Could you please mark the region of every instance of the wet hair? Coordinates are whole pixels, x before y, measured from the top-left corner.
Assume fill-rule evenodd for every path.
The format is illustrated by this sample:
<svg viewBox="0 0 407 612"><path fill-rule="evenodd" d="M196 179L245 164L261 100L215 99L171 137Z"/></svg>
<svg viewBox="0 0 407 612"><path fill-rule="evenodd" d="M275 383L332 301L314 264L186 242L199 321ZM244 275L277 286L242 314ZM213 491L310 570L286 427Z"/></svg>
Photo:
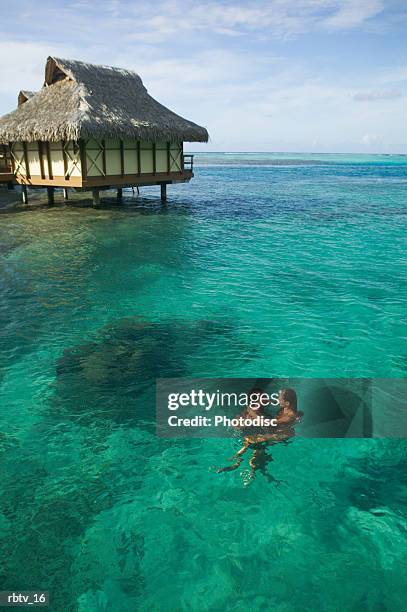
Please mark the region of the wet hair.
<svg viewBox="0 0 407 612"><path fill-rule="evenodd" d="M297 395L294 389L291 388L281 389L281 394L282 400L288 402L292 410L293 410L297 411Z"/></svg>

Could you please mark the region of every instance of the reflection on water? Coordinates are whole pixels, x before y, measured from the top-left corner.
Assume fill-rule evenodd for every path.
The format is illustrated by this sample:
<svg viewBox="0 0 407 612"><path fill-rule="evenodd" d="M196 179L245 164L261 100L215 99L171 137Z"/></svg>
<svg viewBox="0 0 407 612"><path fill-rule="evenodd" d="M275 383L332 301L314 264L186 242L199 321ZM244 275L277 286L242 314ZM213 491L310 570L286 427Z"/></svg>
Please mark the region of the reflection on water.
<svg viewBox="0 0 407 612"><path fill-rule="evenodd" d="M402 440L295 440L272 447L273 465L265 468L281 485L269 484L260 472L246 489L238 471L217 475L209 468L239 451L239 439L159 440L154 434L154 379L157 375L262 377L307 376L405 376L405 288L403 267L406 169L391 163L347 163L277 167L199 166L192 184L170 187L168 207L160 206L155 188L145 189L138 203L130 198L122 209L110 204L97 211L80 206L5 212L0 216L1 350L0 489L0 581L3 589L48 588L55 610L88 612L110 610L261 610L265 609L382 610L402 609L404 601L403 556L406 446Z"/></svg>

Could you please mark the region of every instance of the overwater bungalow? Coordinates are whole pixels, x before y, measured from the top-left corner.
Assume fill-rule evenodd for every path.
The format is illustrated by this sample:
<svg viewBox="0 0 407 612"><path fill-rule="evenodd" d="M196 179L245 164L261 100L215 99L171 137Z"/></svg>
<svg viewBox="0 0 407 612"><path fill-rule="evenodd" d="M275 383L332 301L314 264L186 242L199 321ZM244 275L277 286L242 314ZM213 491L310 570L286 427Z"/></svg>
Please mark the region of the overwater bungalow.
<svg viewBox="0 0 407 612"><path fill-rule="evenodd" d="M0 181L19 183L22 187L23 201L27 202L27 187L47 187L49 204L54 202L54 187L62 187L66 198L68 188L92 190L94 205L99 204L99 190L116 187L121 198L123 186L161 185L161 199L166 199L166 186L173 183L188 182L193 176L193 156L184 154L183 142L208 142L208 133L206 129L174 113L149 95L140 77L135 72L118 68L94 65L78 61L49 57L46 63L44 86L37 92L19 91L18 108L0 119Z"/></svg>

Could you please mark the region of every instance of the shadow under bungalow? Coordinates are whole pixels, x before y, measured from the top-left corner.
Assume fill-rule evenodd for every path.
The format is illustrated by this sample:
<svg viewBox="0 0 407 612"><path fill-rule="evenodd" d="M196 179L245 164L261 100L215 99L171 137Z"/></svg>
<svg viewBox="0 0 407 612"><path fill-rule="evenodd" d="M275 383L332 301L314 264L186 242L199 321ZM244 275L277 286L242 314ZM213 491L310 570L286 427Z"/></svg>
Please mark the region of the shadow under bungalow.
<svg viewBox="0 0 407 612"><path fill-rule="evenodd" d="M206 129L172 112L149 95L140 78L135 72L106 66L98 66L77 61L49 57L46 64L44 86L37 92L21 91L18 97L18 109L0 118L0 182L21 185L23 202L27 202L27 187L47 187L49 204L54 202L54 187L63 188L64 198L68 197L68 188L93 191L93 205L99 205L99 190L116 187L119 199L125 186L135 187L149 185L161 185L161 199L166 200L166 186L173 183L188 182L193 176L193 156L184 154L183 142L208 142L208 133Z"/></svg>

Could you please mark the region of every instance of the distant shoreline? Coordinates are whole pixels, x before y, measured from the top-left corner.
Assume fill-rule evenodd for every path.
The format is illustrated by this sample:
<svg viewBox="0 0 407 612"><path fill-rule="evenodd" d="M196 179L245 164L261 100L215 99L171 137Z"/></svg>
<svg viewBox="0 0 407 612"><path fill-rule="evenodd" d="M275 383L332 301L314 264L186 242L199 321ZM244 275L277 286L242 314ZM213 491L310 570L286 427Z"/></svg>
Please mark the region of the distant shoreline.
<svg viewBox="0 0 407 612"><path fill-rule="evenodd" d="M305 155L320 156L353 156L376 157L407 157L407 153L376 153L356 152L350 153L320 152L298 151L238 151L200 151L192 150L188 153L199 155L277 155L296 155L301 156Z"/></svg>

